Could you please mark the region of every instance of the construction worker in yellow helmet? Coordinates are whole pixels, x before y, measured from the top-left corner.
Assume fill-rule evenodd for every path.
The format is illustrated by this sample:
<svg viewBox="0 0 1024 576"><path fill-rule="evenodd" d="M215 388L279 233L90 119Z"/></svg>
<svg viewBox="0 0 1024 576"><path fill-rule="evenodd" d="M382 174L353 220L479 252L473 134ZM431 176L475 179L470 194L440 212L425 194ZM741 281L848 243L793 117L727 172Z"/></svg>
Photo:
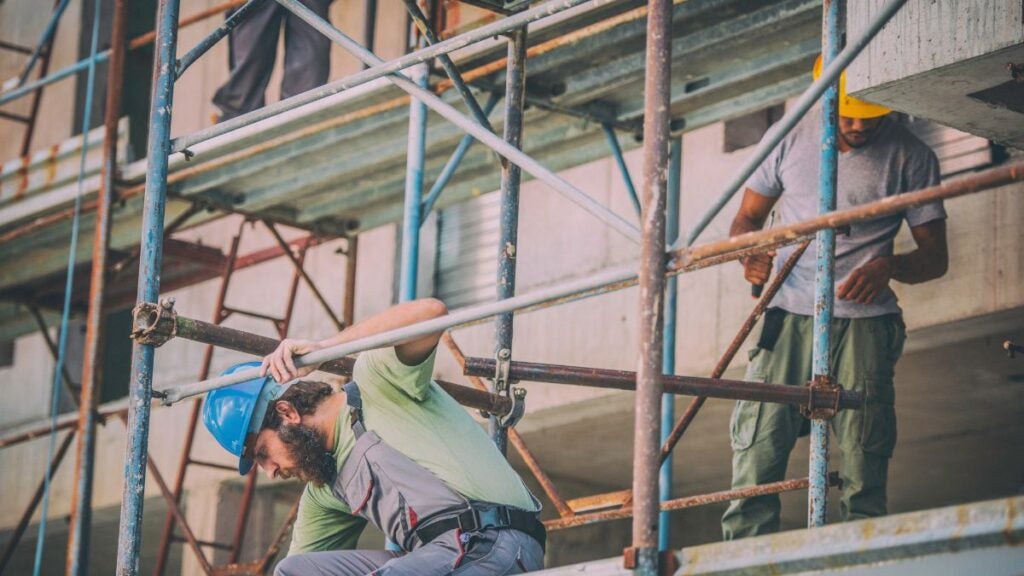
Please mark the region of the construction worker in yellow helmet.
<svg viewBox="0 0 1024 576"><path fill-rule="evenodd" d="M869 143L877 132L883 118L892 111L888 108L850 96L846 90L846 70L840 74L838 100L839 116L840 150L845 152L847 148L859 148ZM813 69L813 74L815 81L820 77L822 68L822 59L819 54Z"/></svg>
<svg viewBox="0 0 1024 576"><path fill-rule="evenodd" d="M887 514L886 491L889 461L896 446L894 369L903 347L905 331L900 307L890 282L921 283L944 275L948 262L943 204L938 202L910 208L906 212L855 225L836 241L832 365L832 375L844 388L861 391L868 400L862 410L841 411L830 422L840 454L839 470L844 486L839 504L839 518L846 521ZM840 210L940 183L939 163L934 153L883 107L848 96L844 72L839 82L837 206ZM806 115L761 164L746 184L742 202L729 230L732 236L761 229L774 209L779 224L793 223L818 214L822 136L821 108ZM801 386L811 380L814 298L816 254L813 246L801 256L767 309L756 345L750 351L746 379ZM796 410L777 404L742 401L735 405L729 432L733 452L732 487L739 488L781 481L785 476L789 455L798 437L806 434L809 422ZM723 538L732 540L781 530L779 496L769 495L732 501L722 519ZM774 255L749 256L743 262L745 280L763 286L792 255L795 247L786 247ZM893 239L905 221L917 247L896 255ZM820 57L813 74L820 77Z"/></svg>

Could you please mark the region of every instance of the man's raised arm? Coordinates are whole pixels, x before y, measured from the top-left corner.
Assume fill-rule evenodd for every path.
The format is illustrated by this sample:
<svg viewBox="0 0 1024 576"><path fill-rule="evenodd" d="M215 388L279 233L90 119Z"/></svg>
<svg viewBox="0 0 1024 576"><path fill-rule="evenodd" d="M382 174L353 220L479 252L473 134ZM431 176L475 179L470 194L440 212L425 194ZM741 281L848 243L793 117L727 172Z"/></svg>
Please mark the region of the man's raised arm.
<svg viewBox="0 0 1024 576"><path fill-rule="evenodd" d="M276 350L264 358L261 370L264 375L268 372L280 383L305 376L317 368L312 366L296 367L293 358L310 352L375 335L446 315L448 311L444 303L434 298L425 298L398 304L362 320L345 329L333 336L320 341L293 339L284 339ZM430 355L436 346L441 336L439 332L398 343L395 348L399 360L408 365L415 365L420 363Z"/></svg>

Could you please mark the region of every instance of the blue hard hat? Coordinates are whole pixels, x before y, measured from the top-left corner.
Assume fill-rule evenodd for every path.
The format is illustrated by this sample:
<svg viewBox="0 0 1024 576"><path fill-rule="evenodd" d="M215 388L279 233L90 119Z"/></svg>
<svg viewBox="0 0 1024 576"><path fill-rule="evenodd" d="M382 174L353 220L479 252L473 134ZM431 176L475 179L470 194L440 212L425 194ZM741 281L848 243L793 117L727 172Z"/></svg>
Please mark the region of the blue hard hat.
<svg viewBox="0 0 1024 576"><path fill-rule="evenodd" d="M271 376L267 375L230 386L210 391L205 398L202 411L204 425L222 447L239 458L238 469L241 475L248 474L254 463L251 457L247 457L246 450L250 436L258 434L268 408L273 400L278 399L288 387L277 383ZM246 369L259 368L262 364L256 360L235 365L222 372L222 376Z"/></svg>

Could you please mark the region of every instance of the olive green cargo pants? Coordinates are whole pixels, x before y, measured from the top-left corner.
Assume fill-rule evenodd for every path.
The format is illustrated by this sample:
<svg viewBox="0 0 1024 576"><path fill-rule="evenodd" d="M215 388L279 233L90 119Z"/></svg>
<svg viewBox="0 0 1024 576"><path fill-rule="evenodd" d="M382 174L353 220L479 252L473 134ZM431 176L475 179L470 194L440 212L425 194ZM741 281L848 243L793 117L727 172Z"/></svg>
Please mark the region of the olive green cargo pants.
<svg viewBox="0 0 1024 576"><path fill-rule="evenodd" d="M839 447L841 459L839 470L843 483L840 511L844 521L886 514L886 487L888 463L896 441L894 367L902 351L906 330L898 314L871 318L834 320L832 330L832 370L838 382L846 389L858 390L865 394L865 406L859 410L842 410L831 420L831 428ZM784 480L789 455L798 437L808 433L810 423L800 415L798 407L782 404L738 401L730 422L733 454L732 487L738 488ZM746 380L802 386L811 378L812 360L813 318L777 310L766 316L761 342L751 352ZM775 532L779 529L780 500L777 494L732 501L722 519L723 538L729 540Z"/></svg>

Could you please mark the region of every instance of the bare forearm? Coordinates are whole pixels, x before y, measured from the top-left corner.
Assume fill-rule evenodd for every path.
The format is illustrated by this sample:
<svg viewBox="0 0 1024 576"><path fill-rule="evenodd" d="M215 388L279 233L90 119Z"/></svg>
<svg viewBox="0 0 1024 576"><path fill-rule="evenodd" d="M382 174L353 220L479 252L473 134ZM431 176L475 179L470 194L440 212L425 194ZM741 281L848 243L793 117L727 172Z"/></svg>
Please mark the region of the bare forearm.
<svg viewBox="0 0 1024 576"><path fill-rule="evenodd" d="M735 236L749 232L757 231L762 229L764 225L764 220L758 221L754 218L738 213L731 223L729 234L731 236Z"/></svg>
<svg viewBox="0 0 1024 576"><path fill-rule="evenodd" d="M948 266L948 260L945 254L933 254L920 248L909 253L892 256L888 258L892 279L907 284L914 284L926 282L941 277L946 273Z"/></svg>
<svg viewBox="0 0 1024 576"><path fill-rule="evenodd" d="M328 347L386 332L435 318L446 314L447 310L441 301L430 298L417 300L398 304L368 317L334 335L319 342L321 347Z"/></svg>

